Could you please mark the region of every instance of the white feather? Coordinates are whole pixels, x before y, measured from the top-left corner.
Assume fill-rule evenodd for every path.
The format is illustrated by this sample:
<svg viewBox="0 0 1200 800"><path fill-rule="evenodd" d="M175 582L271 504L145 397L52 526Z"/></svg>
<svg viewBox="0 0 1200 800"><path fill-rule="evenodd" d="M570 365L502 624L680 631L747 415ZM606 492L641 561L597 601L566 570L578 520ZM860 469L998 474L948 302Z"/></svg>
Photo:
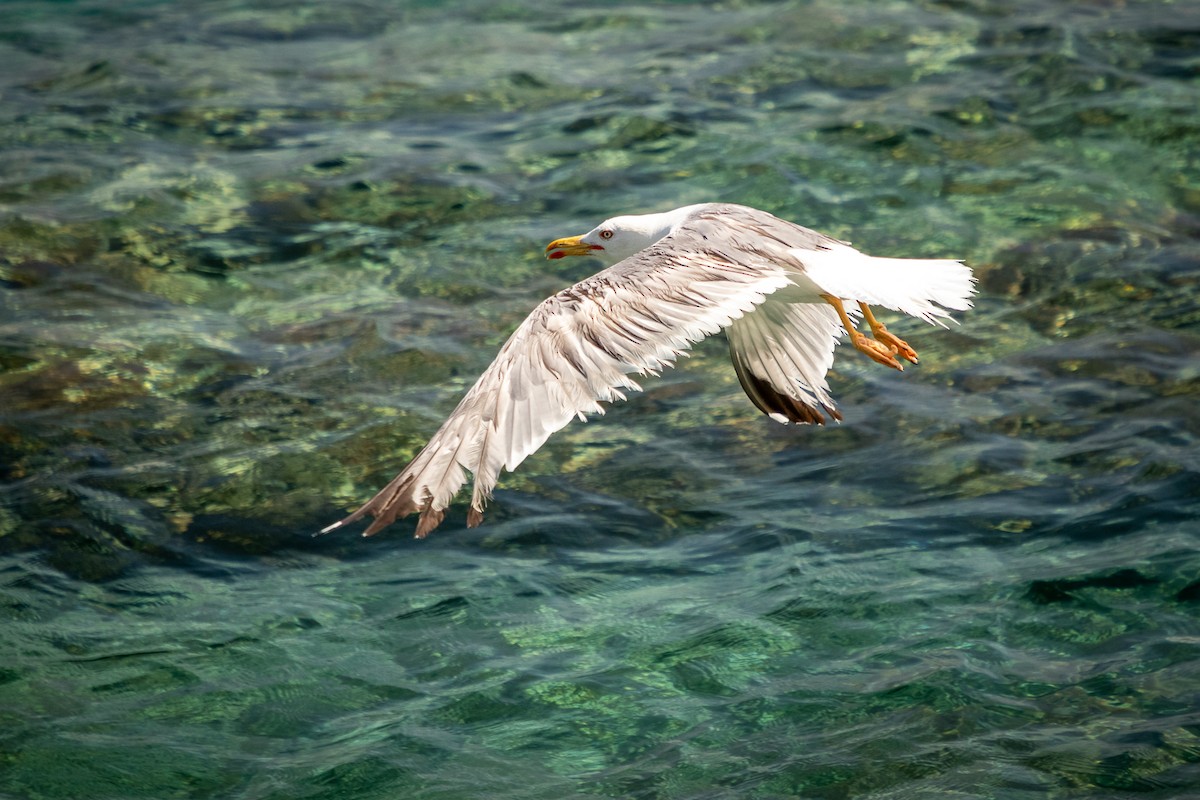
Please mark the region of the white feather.
<svg viewBox="0 0 1200 800"><path fill-rule="evenodd" d="M908 259L871 257L845 245L837 244L821 250L793 250L791 255L803 265L805 276L824 292L844 299L878 305L938 324L949 315L948 310L965 310L971 307L970 297L974 291L974 281L971 270L959 261L938 259Z"/></svg>

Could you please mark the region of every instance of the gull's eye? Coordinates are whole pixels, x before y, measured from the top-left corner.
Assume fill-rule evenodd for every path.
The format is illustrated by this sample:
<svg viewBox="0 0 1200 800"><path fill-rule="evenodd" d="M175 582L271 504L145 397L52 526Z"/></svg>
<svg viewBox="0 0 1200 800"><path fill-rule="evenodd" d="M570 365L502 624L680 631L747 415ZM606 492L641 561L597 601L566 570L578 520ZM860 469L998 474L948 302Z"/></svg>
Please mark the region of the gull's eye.
<svg viewBox="0 0 1200 800"><path fill-rule="evenodd" d="M605 229L600 231L598 235L603 239L607 240L613 238L614 232L609 229Z"/></svg>

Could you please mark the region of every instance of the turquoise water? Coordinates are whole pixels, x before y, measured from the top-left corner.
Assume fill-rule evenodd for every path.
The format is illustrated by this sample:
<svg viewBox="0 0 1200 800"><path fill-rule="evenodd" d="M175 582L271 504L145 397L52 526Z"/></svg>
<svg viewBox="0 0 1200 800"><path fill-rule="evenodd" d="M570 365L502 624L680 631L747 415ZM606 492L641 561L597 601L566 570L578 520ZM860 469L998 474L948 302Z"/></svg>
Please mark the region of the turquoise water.
<svg viewBox="0 0 1200 800"><path fill-rule="evenodd" d="M1200 9L1187 2L594 3L97 2L0 4L0 798L1182 798L1200 795ZM462 502L428 541L414 542L409 519L374 538L309 535L373 494L421 445L536 302L599 266L582 259L545 262L541 247L613 215L710 200L748 203L848 240L871 254L966 258L981 280L977 306L949 331L886 317L923 357L901 375L843 350L830 381L846 421L823 429L776 426L742 397L719 338L601 419L570 426L502 483L483 527L467 530Z"/></svg>

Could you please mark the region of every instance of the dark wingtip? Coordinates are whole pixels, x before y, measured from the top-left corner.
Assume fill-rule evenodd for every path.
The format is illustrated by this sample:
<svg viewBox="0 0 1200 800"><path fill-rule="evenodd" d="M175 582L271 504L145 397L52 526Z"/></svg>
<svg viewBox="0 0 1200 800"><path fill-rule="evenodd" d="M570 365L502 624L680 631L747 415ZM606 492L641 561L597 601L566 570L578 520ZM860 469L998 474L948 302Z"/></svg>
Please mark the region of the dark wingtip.
<svg viewBox="0 0 1200 800"><path fill-rule="evenodd" d="M414 537L418 539L423 539L439 525L444 517L444 511L427 506L421 511ZM378 518L372 526L379 523Z"/></svg>
<svg viewBox="0 0 1200 800"><path fill-rule="evenodd" d="M765 414L785 424L789 423L823 425L826 423L823 411L836 421L841 421L841 414L832 407L822 404L818 407L776 391L767 381L754 374L743 361L742 355L731 345L731 357L735 372L745 393L754 405Z"/></svg>

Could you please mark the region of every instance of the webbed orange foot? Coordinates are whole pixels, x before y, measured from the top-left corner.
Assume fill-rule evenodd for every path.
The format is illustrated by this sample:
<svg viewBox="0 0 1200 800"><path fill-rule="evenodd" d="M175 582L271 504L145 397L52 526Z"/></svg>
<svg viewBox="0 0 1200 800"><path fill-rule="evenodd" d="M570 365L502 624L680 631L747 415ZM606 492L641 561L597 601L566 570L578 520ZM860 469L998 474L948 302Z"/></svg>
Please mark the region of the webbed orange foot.
<svg viewBox="0 0 1200 800"><path fill-rule="evenodd" d="M881 323L878 330L873 330L873 334L876 340L888 347L896 354L913 364L918 364L918 355L914 349L905 341L886 330L886 329Z"/></svg>
<svg viewBox="0 0 1200 800"><path fill-rule="evenodd" d="M890 349L894 355L898 355L914 364L918 364L918 354L908 343L888 331L885 325L877 320L867 304L860 302L859 305L875 339Z"/></svg>
<svg viewBox="0 0 1200 800"><path fill-rule="evenodd" d="M899 371L903 371L904 367L896 358L897 350L879 341L872 339L854 330L851 334L851 343L858 350L877 363L894 368Z"/></svg>
<svg viewBox="0 0 1200 800"><path fill-rule="evenodd" d="M877 363L903 371L903 367L895 357L900 349L870 338L856 330L845 309L842 300L832 295L825 294L821 297L832 306L838 314L841 322L847 332L854 347ZM864 304L860 304L867 315L871 314ZM882 327L876 320L874 325ZM869 316L868 320L874 320L873 316ZM904 347L911 351L905 343Z"/></svg>

